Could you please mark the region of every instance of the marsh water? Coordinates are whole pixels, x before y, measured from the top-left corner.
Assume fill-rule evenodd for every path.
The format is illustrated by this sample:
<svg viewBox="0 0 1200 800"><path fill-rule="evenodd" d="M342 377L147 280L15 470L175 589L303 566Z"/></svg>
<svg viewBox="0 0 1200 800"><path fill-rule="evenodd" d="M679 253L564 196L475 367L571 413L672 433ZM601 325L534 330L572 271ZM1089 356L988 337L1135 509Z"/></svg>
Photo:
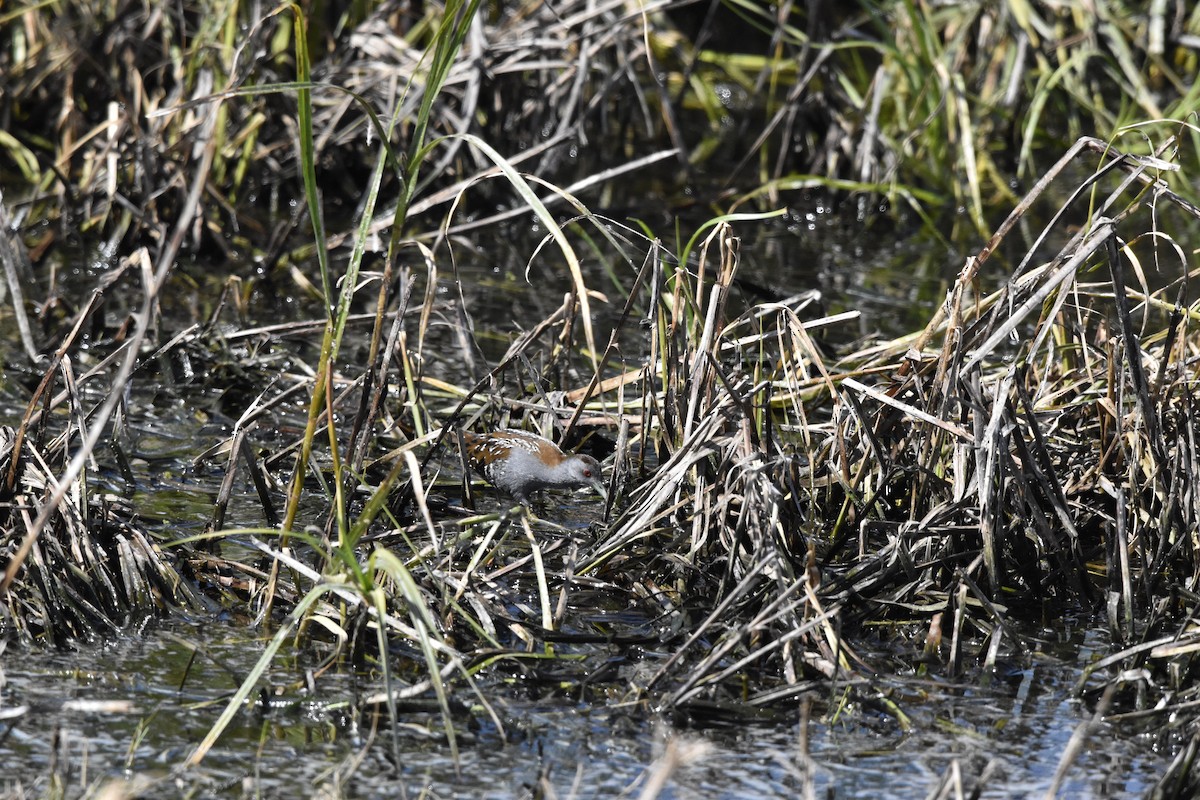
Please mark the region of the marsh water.
<svg viewBox="0 0 1200 800"><path fill-rule="evenodd" d="M799 797L810 788L818 798L926 797L942 781L982 782L984 798L1043 797L1076 729L1089 723L1093 713L1071 694L1079 664L1104 653L1106 642L1085 624L1066 621L1052 630L1028 631L1039 650L990 674L947 680L934 674L894 676L894 696L914 722L906 733L887 716L802 720L802 708L779 709L772 717L701 725L653 717L619 703L581 703L544 688L534 693L487 686L506 725L505 737L488 723L466 726L457 767L430 716L409 711L399 734L397 764L390 733L354 725L343 711L366 688L352 675L325 676L314 696L277 705L262 702L246 710L202 765L177 775L172 771L200 740L265 643L265 635L233 620L172 619L70 652L6 653L5 709L24 704L30 709L0 745L7 791L20 784L31 797L48 793L24 776L46 775L53 758L70 760L68 796L105 777L146 781L142 796L308 797L329 794L354 797L638 797L671 742L685 755L661 796L677 798ZM1169 760L1153 733L1104 725L1093 731L1057 795L1064 797L1138 797L1146 793ZM193 661L195 646L205 653Z"/></svg>
<svg viewBox="0 0 1200 800"><path fill-rule="evenodd" d="M665 774L661 798L845 797L924 797L976 786L984 798L1044 797L1063 763L1059 797L1138 797L1150 790L1178 747L1169 733L1130 722L1094 722L1096 696L1074 691L1084 665L1111 652L1101 619L1052 613L1020 630L1021 639L993 669L946 676L938 663L922 665L892 644L855 643L861 656L880 667L876 681L909 718L907 729L893 715L869 710L837 715L836 685L813 714L804 698L759 714L715 708L712 714L669 718L623 700L620 690L581 698L552 685L523 683L518 673L482 673L481 691L495 703L494 718L463 693L458 760L452 758L435 712L417 707L404 711L398 731L371 716L352 715L362 696L378 690L378 676L327 673L309 689L256 696L200 766L178 771L262 653L270 634L227 610L132 622L126 631L63 650L10 646L1 654L0 712L24 712L0 723L0 792L17 796L77 796L109 780L132 781L140 797L637 797ZM963 254L895 234L864 236L850 223L820 209L791 216L746 242L743 292L784 296L813 289L821 291L826 312L856 311L861 315L822 333L834 342L853 341L868 333L910 331L926 317L963 261ZM224 397L181 383L136 387L126 434L134 464L134 485L122 474L96 476L109 490L122 494L167 540L199 532L209 517L222 470L194 459L228 433L233 421ZM501 333L532 324L529 315L562 297L548 268L535 266L529 283L522 279L529 250L495 245L458 260L476 328ZM610 687L655 665L652 642L634 656L599 644L574 645L585 662L610 668ZM581 496L557 507L568 536L587 536L596 505ZM249 489L244 486L227 526L262 524ZM284 655L268 675L267 685L292 685L307 666ZM618 630L652 634L652 621L615 611L606 622ZM6 423L20 419L19 392L11 391ZM49 785L48 775L67 776L67 786Z"/></svg>

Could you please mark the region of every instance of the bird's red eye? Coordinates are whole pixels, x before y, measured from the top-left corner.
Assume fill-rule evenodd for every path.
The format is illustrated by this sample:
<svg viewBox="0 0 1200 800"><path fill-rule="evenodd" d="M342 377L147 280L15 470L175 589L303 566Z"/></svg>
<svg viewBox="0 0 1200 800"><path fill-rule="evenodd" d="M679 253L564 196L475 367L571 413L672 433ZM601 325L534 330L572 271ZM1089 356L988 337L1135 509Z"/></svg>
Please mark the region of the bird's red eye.
<svg viewBox="0 0 1200 800"><path fill-rule="evenodd" d="M583 472L584 477L589 477L589 479L592 475L591 469L585 469Z"/></svg>

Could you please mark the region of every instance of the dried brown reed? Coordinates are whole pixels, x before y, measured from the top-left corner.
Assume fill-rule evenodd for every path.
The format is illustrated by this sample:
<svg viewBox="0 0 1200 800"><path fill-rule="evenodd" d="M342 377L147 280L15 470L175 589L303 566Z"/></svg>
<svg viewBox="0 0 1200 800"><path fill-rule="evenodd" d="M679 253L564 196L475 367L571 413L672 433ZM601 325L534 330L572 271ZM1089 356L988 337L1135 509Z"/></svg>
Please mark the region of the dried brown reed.
<svg viewBox="0 0 1200 800"><path fill-rule="evenodd" d="M434 439L439 421L522 425L563 432L575 418L616 426L623 444L614 463L617 514L591 543L523 534L531 555L491 567L512 521L505 515L449 520L428 510L426 485L414 484L420 516L380 539L406 551L435 617L453 621L459 653L493 664L522 661L521 650L580 640L561 631L565 610L622 601L649 613L666 658L625 690L662 708L704 715L746 704L765 707L837 688L907 724L905 710L875 690L873 669L858 643L891 628L900 641L914 641L912 660L939 663L952 675L993 667L998 657L1022 649L1024 622L1043 614L1106 607L1113 636L1136 645L1095 665L1088 675L1107 675L1118 664L1177 669L1192 646L1186 627L1197 558L1188 543L1196 524L1189 492L1193 456L1186 262L1165 263L1182 247L1161 221L1196 215L1157 175L1174 166L1159 159L1125 155L1085 138L1046 176L964 269L925 331L828 360L809 333L839 318L804 319L807 297L741 308L730 300L739 262L732 226L716 225L693 261L653 248L625 303L651 322L641 368L601 375L565 394L516 399L533 358L550 331L566 342L574 325L572 299L516 342L497 367L471 389L455 390L415 372L402 391L403 408L418 412L412 428L434 431L404 448ZM1093 176L1063 195L1061 210L1029 246L1027 255L997 291L978 293L980 269L1035 203L1046 203L1068 169L1098 163ZM606 634L611 645L637 647L645 634L637 629ZM1093 194L1087 224L1070 231L1065 224ZM404 363L427 366L431 354L402 349ZM452 607L437 596L438 585L456 587ZM1061 242L1054 254L1037 261L1050 240ZM1167 279L1154 287L1150 259ZM1088 282L1098 268L1108 280Z"/></svg>
<svg viewBox="0 0 1200 800"><path fill-rule="evenodd" d="M174 560L164 555L158 539L137 518L137 513L124 498L94 489L84 477L84 466L94 464L97 442L121 411L122 388L133 372L147 363L136 363L137 335L79 375L67 353L85 324L91 324L99 303L85 305L46 367L19 426L0 428L0 474L4 475L0 488L0 551L5 554L3 575L0 579L0 632L27 642L40 641L61 645L113 633L135 622L180 608L197 609L213 607ZM91 406L86 399L101 379L117 386ZM128 471L118 435L108 441L117 465ZM187 336L180 336L154 354L160 356L182 345ZM124 269L109 277L116 281Z"/></svg>
<svg viewBox="0 0 1200 800"><path fill-rule="evenodd" d="M569 222L635 264L609 348L579 352L591 292L581 282L469 388L434 379L429 320L442 313L454 322L462 362L481 363L466 308L439 300L436 250L419 249L425 273L388 261L375 311L367 377L342 375L332 356L297 381L265 388L227 442L227 489L242 458L272 525L277 519L265 464L244 446L249 424L302 389L312 391L311 427L329 432L328 450L296 444L295 489L322 502L305 533L292 502L281 526L302 555L249 539L262 564L197 554L193 566L239 584L264 618L278 597L298 630L336 640L325 666L372 659L404 678L374 699L389 706L416 693L436 693L453 743L445 685L496 667L551 681L567 642L656 648L666 655L622 685L625 698L688 714L811 701L837 692L906 721L904 710L876 689L872 664L857 651L868 624L914 642L912 658L942 664L950 675L987 667L1021 643L1018 621L1049 609L1102 607L1121 650L1090 666L1079 690L1112 687L1114 714L1161 719L1195 705L1198 469L1192 376L1197 354L1185 237L1166 228L1198 214L1166 178L1179 169L1167 150L1135 157L1082 138L966 266L925 331L829 360L809 336L838 318L806 319L808 296L744 308L733 297L739 262L735 220L721 221L697 252L670 253L585 211L573 192L686 150L678 100L706 56L688 47L664 84L635 72L662 55L664 19L611 6L566 15L536 4L470 23L464 57L447 71L452 102L436 105L432 127L450 136L424 175L443 189L403 186L405 212L365 221L353 244L389 224L397 241L436 241L509 212L455 226L411 222L427 210L466 204L520 164L542 175L565 167L564 143L611 132L628 161L546 195L580 213ZM147 243L111 279L139 272L143 302L103 361L77 381L69 355L95 307L86 303L53 345L57 351L20 427L6 438L3 612L12 631L59 641L197 597L117 504L91 500L83 473L147 347L153 357L187 343L191 330L157 343L157 301L179 253L189 247L246 245L270 267L346 241L338 234L285 254L296 216L284 214L267 246L250 245L241 232L266 233L235 209L249 193L299 194L289 176L321 164L346 182L322 188L352 206L370 169L351 150L378 116L400 120L397 142L413 133L406 110L422 108L418 47L434 17L419 19L402 39L382 15L353 20L350 46L316 70L340 90L315 94L314 150L302 166L291 155L292 95L320 88L282 83L293 74L290 51L267 43L292 29L257 19L246 32L180 24L197 39L176 48L157 3L129 4L129 16L93 25L106 3L72 3L62 26L32 13L22 35L29 58L4 74L6 96L52 108L55 94L77 103L41 129L53 158L8 135L0 143L27 174L26 209L56 221L64 241L76 226L116 244ZM584 425L618 430L613 500L597 536L550 535L508 512L451 517L436 512L418 453L455 424L515 425L565 433ZM890 84L928 74L895 50L875 72L866 60L843 73L878 75L864 123L825 137L820 154L830 159L858 138L856 188L879 189L913 140L897 134L880 159L882 96ZM1073 163L1092 168L1000 288L984 294L981 267ZM942 120L918 157L944 170L941 147L975 129L965 92L940 50L926 48L950 105L908 81L916 120ZM629 605L647 618L626 630L565 631L578 609ZM775 41L804 51L806 88L833 56L782 25ZM761 196L834 178L790 174L780 160L761 169ZM969 198L981 225L980 146L962 146L967 185L946 196ZM374 434L416 433L377 465L387 476L366 480ZM803 137L791 96L771 121L787 143ZM515 127L514 150L498 160L462 142L500 140ZM96 49L124 53L123 70L99 70L80 54ZM109 369L110 384L91 408L76 385ZM116 85L125 101L79 103L80 93ZM909 40L937 45L923 19L907 19ZM231 341L211 325L194 331L215 352ZM223 534L225 491L213 514L213 536ZM1021 84L1023 59L1015 59L1002 84ZM581 693L595 685L579 669L567 675ZM85 209L78 226L54 207ZM6 276L26 269L4 250ZM916 206L938 197L904 189ZM671 146L649 143L662 124ZM780 75L763 62L759 85ZM51 411L70 421L52 430Z"/></svg>
<svg viewBox="0 0 1200 800"><path fill-rule="evenodd" d="M872 669L856 645L867 626L892 625L900 637L921 641L912 658L942 662L951 674L985 668L1021 643L1021 622L1048 609L1106 607L1113 635L1131 647L1091 666L1082 688L1119 666L1163 671L1182 692L1192 643L1186 625L1197 558L1191 547L1193 447L1186 268L1155 289L1148 258L1164 273L1179 244L1162 225L1143 234L1148 212L1161 222L1167 205L1194 214L1154 173L1174 167L1165 161L1119 154L1093 140L1081 140L972 259L923 333L827 359L810 334L840 318L805 319L808 296L744 307L732 300L739 258L733 226L719 223L692 260L651 247L614 328L613 341L638 317L651 321L641 369L593 372L569 344L579 323L573 297L534 327L472 388L456 388L424 373L438 357L422 343L441 299L403 271L387 357L400 366L400 405L366 402L356 381L330 393L330 410L347 407L351 431L391 426L396 407L419 436L385 459L409 498L363 542L397 569L374 578L394 600L419 595L431 612L424 624L455 640L445 665L520 663L524 649L565 641L568 607L624 599L650 613L666 658L630 690L662 707L696 712L743 702L766 707L836 685L904 720L904 710L873 694ZM543 537L503 513L450 519L433 507L416 450L436 441L441 423L530 426L561 435L576 419L621 429L613 518L593 542ZM1102 159L1094 175L1073 191L1006 282L993 293L976 293L981 267L1034 203L1084 159ZM284 552L259 548L290 566L281 579L283 596L298 599L321 574ZM578 381L577 391L519 399L521 386L551 374ZM1088 223L1067 236L1063 220L1099 191ZM280 384L255 403L253 414L266 413L296 389ZM528 544L529 555L495 563L513 530ZM253 567L205 556L196 565L254 576ZM259 473L240 435L230 442L230 478L239 453ZM638 646L646 631L607 634L615 646ZM327 560L339 543L327 537L309 542ZM463 327L464 359L479 352ZM1063 243L1039 264L1044 241ZM1095 269L1107 270L1106 282L1087 282ZM534 370L559 358L567 368ZM512 618L514 604L530 618Z"/></svg>
<svg viewBox="0 0 1200 800"><path fill-rule="evenodd" d="M896 209L911 209L938 230L938 206L965 207L974 230L986 230L986 204L1011 198L1013 173L1030 180L1042 171L1040 152L1059 152L1083 129L1108 133L1147 119L1183 119L1196 110L1197 94L1186 87L1198 17L1178 0L1151 8L1110 0L1095 8L952 6L933 12L911 4L869 1L816 10L800 3L699 6L669 2L646 9L575 2L491 7L475 21L442 91L429 126L445 139L423 174L407 231L435 237L442 210L473 182L477 216L461 226L475 228L498 216L528 213L524 205L496 212L512 200L491 159L464 143L463 133L491 142L511 164L580 195L657 163L651 177L674 187L697 166L721 173L715 182L771 209L802 187L883 197ZM300 216L289 209L304 168L295 149L296 37L305 37L314 54L315 156L323 168L323 196L345 216L358 207L370 177L382 119L400 119L392 145L404 149L423 101L429 48L444 6L365 2L345 8L337 18L309 20L298 34L283 6L266 13L250 2L222 8L81 0L0 10L0 150L7 189L21 201L21 220L45 221L39 248L63 246L82 234L125 250L166 240L197 178L203 179L207 202L188 228L187 247L276 266L311 258L311 244L290 250ZM387 210L374 223L382 231L394 217Z"/></svg>
<svg viewBox="0 0 1200 800"><path fill-rule="evenodd" d="M1196 347L1188 291L1192 275L1183 238L1200 215L1160 177L1178 167L1159 158L1130 156L1092 139L1081 139L1043 179L979 253L967 262L939 311L919 335L862 349L829 363L811 343L796 309L786 303L728 315L728 290L737 262L736 240L723 228L709 240L720 256L703 258L697 274L651 292L652 296L696 299L659 305L660 337L645 368L640 404L661 462L652 478L637 485L605 537L583 552L578 574L611 580L659 613L670 655L639 689L668 709L733 704L770 705L832 684L848 686L863 703L880 703L903 724L903 710L882 702L872 687L873 668L856 651L855 642L882 624L894 626L901 640L925 640L911 658L941 660L951 674L991 667L999 654L1022 650L1022 622L1068 609L1107 608L1112 637L1135 645L1088 669L1091 677L1121 682L1136 706L1147 709L1159 680L1190 696L1194 585L1200 578L1194 531L1200 527L1193 491L1198 460L1192 379ZM1051 185L1062 186L1064 170L1096 163L1094 174L1065 195L1060 211L1032 242L1025 257L997 292L978 294L981 267ZM1085 222L1071 234L1064 221L1086 210ZM1050 240L1063 242L1049 259L1037 261Z"/></svg>

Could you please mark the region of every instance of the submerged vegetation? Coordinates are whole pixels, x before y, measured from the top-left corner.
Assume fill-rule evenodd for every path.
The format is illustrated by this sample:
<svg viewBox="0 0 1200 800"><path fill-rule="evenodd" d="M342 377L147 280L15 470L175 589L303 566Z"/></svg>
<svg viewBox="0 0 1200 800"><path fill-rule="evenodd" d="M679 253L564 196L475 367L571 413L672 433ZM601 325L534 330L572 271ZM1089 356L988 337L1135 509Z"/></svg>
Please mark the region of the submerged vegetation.
<svg viewBox="0 0 1200 800"><path fill-rule="evenodd" d="M180 607L238 609L275 633L261 659L187 762L200 763L287 647L311 655L310 682L331 669L370 668L379 690L354 711L387 720L397 754L400 707L425 700L453 753L471 716L506 736L500 703L510 676L594 702L611 700L693 722L782 709L831 716L877 712L902 729L912 724L895 672L981 677L1035 649L1024 625L1069 613L1098 614L1114 646L1104 660L1083 666L1078 691L1103 718L1153 730L1180 758L1156 791L1167 798L1191 793L1200 565L1194 273L1198 230L1200 12L1184 3L1075 5L868 3L808 16L819 4L604 5L356 4L339 19L292 6L208 8L84 0L0 10L0 166L9 338L7 393L26 408L4 427L1 629L8 640L66 644ZM815 293L774 293L743 278L739 237L798 224L818 196L862 225L908 229L971 253L921 330L854 341L843 329L856 312L825 313ZM610 496L587 528L559 528L554 508L470 510L457 502L455 428L535 428L607 459ZM148 470L132 430L155 425L138 396L169 395L190 413L194 387L217 394L230 424L187 456L223 477L202 533L148 525L128 496ZM525 254L541 297L499 348L483 329L457 264L475 237L525 216L544 239ZM875 664L863 644L883 641L896 663ZM636 610L636 621L595 621L614 608Z"/></svg>

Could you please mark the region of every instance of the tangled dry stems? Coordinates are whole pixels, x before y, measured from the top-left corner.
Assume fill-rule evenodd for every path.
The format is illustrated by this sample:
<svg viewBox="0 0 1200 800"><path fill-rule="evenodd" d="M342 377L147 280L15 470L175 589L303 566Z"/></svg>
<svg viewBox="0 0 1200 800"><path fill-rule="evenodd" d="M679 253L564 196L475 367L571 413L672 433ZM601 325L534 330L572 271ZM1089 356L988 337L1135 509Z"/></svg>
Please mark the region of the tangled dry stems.
<svg viewBox="0 0 1200 800"><path fill-rule="evenodd" d="M649 680L626 688L668 708L735 702L751 680L750 703L768 706L832 681L857 687L871 703L870 669L853 644L866 625L888 620L926 642L919 657L941 659L952 672L987 667L1001 653L1020 650L1022 622L1048 608L1106 608L1112 635L1132 648L1111 664L1173 665L1171 675L1189 675L1188 636L1174 629L1191 614L1199 560L1193 547L1195 447L1191 370L1196 356L1182 278L1153 290L1127 229L1145 218L1145 198L1128 199L1156 162L1119 155L1094 180L1115 180L1092 219L1043 264L1023 265L992 295L974 294L978 270L996 242L969 261L924 334L827 359L809 333L837 320L804 318L808 297L731 310L739 258L732 228L717 226L694 270L677 269L660 250L636 299L657 322L640 370L614 384L596 383L586 418L592 424L618 419L624 431L613 482L621 489L615 515L592 541L527 539L535 554L494 566L512 521L507 516L452 520L429 510L426 487L395 508L401 517L371 534L408 563L435 618L452 631L463 664L492 663L572 626L561 601L597 602L596 586L645 610L669 655ZM432 352L400 352L416 373L394 408L424 409L432 420L524 425L555 407L553 396L522 404L505 385L524 374L529 356L575 327L567 303L515 346L477 387L438 397L448 386L422 374L438 357ZM91 560L110 628L122 613L195 600L144 533L95 526ZM80 630L86 615L77 588L27 577L5 606L12 630L30 638ZM67 562L58 550L88 533L79 507L66 505L59 522L41 534L31 570ZM264 472L253 453L235 441L227 468ZM439 299L427 291L424 308L405 311L400 325L425 325ZM10 495L11 511L32 504L33 472L17 470L25 493ZM225 577L245 567L208 555L190 561ZM229 351L177 337L194 361ZM1160 260L1175 245L1162 230L1142 240ZM253 408L256 419L296 390L282 385ZM355 380L336 393L335 406L356 407ZM295 571L280 591L298 598L307 579ZM525 621L510 621L508 609L537 597ZM1168 189L1150 178L1149 199L1172 203ZM616 406L607 394L637 385L642 391ZM1109 270L1108 282L1083 282L1093 266ZM21 529L9 527L8 552L16 552ZM610 640L639 641L645 631L631 630ZM1101 149L1084 140L1073 159ZM550 413L554 428L568 426L567 416ZM268 519L270 488L259 485ZM584 374L569 363L556 375ZM126 542L142 543L133 562ZM1126 288L1131 266L1139 289Z"/></svg>
<svg viewBox="0 0 1200 800"><path fill-rule="evenodd" d="M1002 652L1021 650L1021 621L1049 608L1104 608L1113 637L1128 647L1091 668L1081 690L1116 685L1120 714L1164 717L1192 702L1197 521L1193 342L1186 261L1179 280L1157 287L1145 264L1167 262L1186 245L1146 220L1145 203L1196 213L1163 179L1168 163L1112 153L1083 139L1063 160L1100 150L1103 164L1062 206L1077 209L1094 184L1107 190L1076 235L1057 217L1027 249L1029 256L993 294L976 293L980 267L1029 209L1023 202L991 242L970 261L924 333L829 360L807 333L834 320L804 320L804 297L746 310L731 308L739 257L732 229L720 226L697 262L652 251L650 274L628 297L653 330L637 375L601 375L587 392L587 363L573 351L579 297L571 297L472 388L445 387L452 401L439 397L427 367L437 356L422 345L438 301L431 289L417 315L409 312L412 285L399 291L388 355L404 378L399 412L379 404L364 418L356 376L343 379L330 406L356 419L358 442L410 411L413 429L470 416L508 425L551 419L551 428L573 426L551 391L526 401L524 389L551 373L593 422L619 428L616 516L592 539L542 541L504 516L449 521L431 512L413 460L400 469L412 497L353 554L389 552L410 571L439 641L447 680L491 664L517 665L524 650L565 640L572 604L610 604L619 596L646 613L644 625L595 637L622 649L653 639L667 654L650 676L627 682L628 697L672 709L776 704L842 684L903 721L903 712L876 695L870 663L855 646L867 623L887 621L924 643L919 654L954 673L989 667ZM252 54L264 55L264 28L252 31L220 79L193 73L158 49L163 73L130 72L138 114L63 126L62 152L79 150L90 224L116 240L179 240L168 224L209 176L183 177L189 142L211 151L216 172L258 162L274 173L294 171L266 126L279 95L265 94L253 105L224 104L238 134L198 130L212 93L244 86ZM480 117L493 137L512 125L564 141L601 117L640 142L648 92L669 112L667 93L629 72L640 19L612 10L547 20L513 17L473 31L493 60L456 63L438 127L463 132ZM147 537L105 505L64 504L24 556L24 578L4 599L10 632L58 641L191 599L188 586ZM326 65L325 76L383 109L419 99L404 89L420 59L377 18L362 21L343 59ZM35 465L62 463L69 435L46 450L45 438L26 437L6 491L5 552L14 559L29 532L15 521L37 505L55 478ZM363 134L365 116L339 94L318 97L319 152L334 161ZM340 566L331 514L308 554L316 573L292 565L275 591L292 600ZM392 618L361 610L357 623L332 604L313 609L339 626L383 619L402 642L417 638L401 619L413 604L397 571L370 576L391 593ZM461 196L457 188L490 170L469 148L451 146L432 175L457 180L418 211ZM30 97L45 96L58 49L34 47L38 69L11 75ZM523 141L512 161L553 171L562 151ZM235 437L228 451L256 476L268 471ZM197 567L266 577L227 559L195 558ZM213 205L196 217L211 234L234 206ZM539 92L556 100L548 109L522 102L529 72ZM499 109L481 107L483 82L517 75L494 92ZM530 553L497 565L514 530ZM640 101L623 106L628 117L607 117L624 88ZM1037 265L1044 241L1068 238L1053 257ZM419 674L417 653L405 650L405 676ZM354 470L333 476L333 484L358 484ZM76 63L75 81L103 82ZM286 72L277 52L256 61ZM256 187L234 181L225 199ZM245 581L251 603L261 599L253 580ZM1086 282L1095 269L1107 270L1107 281ZM1165 686L1171 701L1150 708ZM531 39L529 24L554 35ZM293 390L277 388L266 407Z"/></svg>

